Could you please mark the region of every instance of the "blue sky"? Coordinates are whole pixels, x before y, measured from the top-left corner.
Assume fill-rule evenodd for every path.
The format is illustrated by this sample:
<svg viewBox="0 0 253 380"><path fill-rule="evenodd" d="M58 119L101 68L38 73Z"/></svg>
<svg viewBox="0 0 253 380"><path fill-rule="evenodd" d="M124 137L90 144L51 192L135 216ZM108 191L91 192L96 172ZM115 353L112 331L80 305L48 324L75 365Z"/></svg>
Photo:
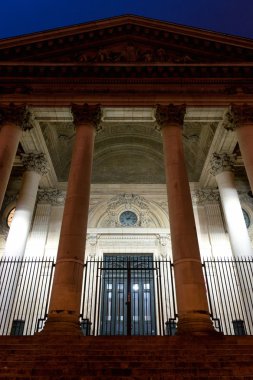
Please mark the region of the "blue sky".
<svg viewBox="0 0 253 380"><path fill-rule="evenodd" d="M6 1L2 0L0 7L0 38L3 38L71 25L124 14L133 14L162 20L216 31L240 36L253 38L253 0L153 0L51 0L12 0Z"/></svg>

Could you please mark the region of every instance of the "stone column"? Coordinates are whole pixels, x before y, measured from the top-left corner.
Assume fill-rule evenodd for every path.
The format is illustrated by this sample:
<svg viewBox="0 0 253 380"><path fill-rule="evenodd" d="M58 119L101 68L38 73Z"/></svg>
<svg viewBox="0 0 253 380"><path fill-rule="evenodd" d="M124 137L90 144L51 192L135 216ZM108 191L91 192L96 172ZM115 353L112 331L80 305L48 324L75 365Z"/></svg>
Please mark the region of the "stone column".
<svg viewBox="0 0 253 380"><path fill-rule="evenodd" d="M23 258L25 252L27 240L29 235L31 223L34 211L38 188L41 176L47 172L46 161L43 154L37 154L31 153L29 154L23 154L22 157L23 164L26 170L23 175L21 189L20 189L15 211L6 243L4 256L13 260L13 271L12 276L5 278L1 284L0 297L0 304L5 305L5 306L0 312L0 320L2 323L0 327L0 331L7 328L7 330L10 334L12 323L12 318L15 308L15 302L21 302L15 299L15 296L21 272L21 265L15 265L15 260Z"/></svg>
<svg viewBox="0 0 253 380"><path fill-rule="evenodd" d="M235 127L242 157L244 162L246 171L252 192L253 192L253 107L246 104L242 105L232 105L231 109L231 113L228 114L229 119L230 123L226 126L228 130L229 129L233 129Z"/></svg>
<svg viewBox="0 0 253 380"><path fill-rule="evenodd" d="M22 258L24 255L31 224L36 200L38 188L41 176L47 172L47 164L43 153L38 154L30 153L22 155L22 161L25 168L26 169L23 175L21 188L19 194L14 215L6 243L4 256L18 258Z"/></svg>
<svg viewBox="0 0 253 380"><path fill-rule="evenodd" d="M25 106L16 106L12 103L11 105L2 107L0 109L0 180L0 210L1 208L4 197L8 183L13 164L17 150L20 139L22 134L22 130L26 130L31 128L29 121L29 114Z"/></svg>
<svg viewBox="0 0 253 380"><path fill-rule="evenodd" d="M223 210L232 250L234 257L247 257L251 256L253 252L247 229L245 223L243 214L238 194L236 189L234 175L234 156L224 153L220 154L214 153L211 162L211 173L215 176L218 186Z"/></svg>
<svg viewBox="0 0 253 380"><path fill-rule="evenodd" d="M95 127L99 123L101 114L99 106L86 106L72 105L72 112L76 129L76 135L74 144L66 198L57 257L54 280L52 290L48 319L42 334L81 334L79 322L83 272L88 215L92 167L93 151L95 132Z"/></svg>
<svg viewBox="0 0 253 380"><path fill-rule="evenodd" d="M185 111L185 106L176 106L171 104L168 106L157 106L156 117L157 121L162 130L167 188L172 248L174 267L176 293L177 297L178 319L178 334L187 334L202 335L214 333L214 329L210 318L200 255L189 185L184 158L182 139L182 129Z"/></svg>

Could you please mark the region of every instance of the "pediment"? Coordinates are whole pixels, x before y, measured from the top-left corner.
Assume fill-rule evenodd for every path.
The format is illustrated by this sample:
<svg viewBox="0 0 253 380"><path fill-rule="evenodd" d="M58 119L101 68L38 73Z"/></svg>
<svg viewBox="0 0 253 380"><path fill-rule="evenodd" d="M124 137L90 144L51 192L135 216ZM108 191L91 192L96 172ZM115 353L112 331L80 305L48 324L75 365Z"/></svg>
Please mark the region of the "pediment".
<svg viewBox="0 0 253 380"><path fill-rule="evenodd" d="M71 63L80 65L133 64L173 64L230 63L253 62L253 41L215 33L142 18L134 16L125 16L94 23L89 23L68 28L62 28L53 31L43 32L21 37L0 41L0 47L1 61L32 63Z"/></svg>

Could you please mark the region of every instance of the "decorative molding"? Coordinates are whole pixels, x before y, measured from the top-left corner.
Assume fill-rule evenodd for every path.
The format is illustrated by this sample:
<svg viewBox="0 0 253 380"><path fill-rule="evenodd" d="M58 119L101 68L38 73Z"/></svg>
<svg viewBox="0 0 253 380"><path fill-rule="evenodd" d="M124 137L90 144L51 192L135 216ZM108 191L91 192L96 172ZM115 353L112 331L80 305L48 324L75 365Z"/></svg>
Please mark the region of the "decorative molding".
<svg viewBox="0 0 253 380"><path fill-rule="evenodd" d="M210 161L211 168L210 173L214 176L224 171L234 171L235 157L235 155L233 154L229 155L225 153L217 154L219 153L213 153L212 157Z"/></svg>
<svg viewBox="0 0 253 380"><path fill-rule="evenodd" d="M184 104L182 105L178 105L170 104L167 106L157 105L156 111L155 115L158 126L158 127L162 128L168 125L173 124L178 124L183 127L184 118L186 110L186 106Z"/></svg>
<svg viewBox="0 0 253 380"><path fill-rule="evenodd" d="M48 204L60 206L64 205L65 201L65 197L66 195L64 192L57 189L41 189L38 191L37 198L38 202L41 203L46 203Z"/></svg>
<svg viewBox="0 0 253 380"><path fill-rule="evenodd" d="M177 53L172 54L171 50L160 47L142 46L138 46L134 43L125 43L125 44L104 48L97 49L93 51L86 51L76 56L76 60L81 63L85 64L98 63L138 63L169 63L186 64L193 63L194 59L187 54Z"/></svg>
<svg viewBox="0 0 253 380"><path fill-rule="evenodd" d="M191 192L192 200L193 205L202 205L206 203L218 203L220 200L219 190L209 189L196 189Z"/></svg>
<svg viewBox="0 0 253 380"><path fill-rule="evenodd" d="M233 114L236 126L238 127L242 124L249 123L253 123L253 106L247 105L249 104L238 105L232 104L231 109L231 111Z"/></svg>
<svg viewBox="0 0 253 380"><path fill-rule="evenodd" d="M166 213L167 215L168 213L168 202L166 201L160 201L162 202L157 202L157 203Z"/></svg>
<svg viewBox="0 0 253 380"><path fill-rule="evenodd" d="M100 234L87 234L87 238L86 243L87 241L87 246L86 248L88 252L89 256L93 257L96 256L97 252L97 244L100 237Z"/></svg>
<svg viewBox="0 0 253 380"><path fill-rule="evenodd" d="M42 176L43 175L47 174L48 170L48 164L44 153L29 153L27 154L21 154L21 157L22 163L26 170L30 171L34 171Z"/></svg>
<svg viewBox="0 0 253 380"><path fill-rule="evenodd" d="M106 216L103 227L123 227L119 220L119 215L125 210L130 210L136 213L138 218L137 223L132 227L148 227L152 225L152 220L150 216L150 212L148 202L142 197L138 195L130 193L124 193L116 196L111 199L108 203L106 212Z"/></svg>
<svg viewBox="0 0 253 380"><path fill-rule="evenodd" d="M32 129L32 116L28 109L25 105L18 106L11 102L9 106L1 106L0 111L0 126L8 122L12 123L18 126L24 131L26 131Z"/></svg>
<svg viewBox="0 0 253 380"><path fill-rule="evenodd" d="M92 106L86 103L87 104L80 105L76 104L72 104L71 110L73 117L75 126L78 126L84 123L89 123L96 127L96 130L99 131L100 129L100 123L102 114L100 105L92 105Z"/></svg>
<svg viewBox="0 0 253 380"><path fill-rule="evenodd" d="M157 236L158 242L159 240L160 252L161 256L164 257L168 256L168 255L171 251L171 239L170 234L158 234Z"/></svg>

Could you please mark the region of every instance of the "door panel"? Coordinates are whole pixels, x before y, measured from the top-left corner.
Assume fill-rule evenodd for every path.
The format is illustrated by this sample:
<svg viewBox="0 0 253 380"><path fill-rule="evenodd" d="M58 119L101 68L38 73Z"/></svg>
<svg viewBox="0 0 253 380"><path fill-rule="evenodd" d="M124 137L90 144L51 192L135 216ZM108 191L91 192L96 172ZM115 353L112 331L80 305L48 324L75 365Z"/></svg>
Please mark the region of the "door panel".
<svg viewBox="0 0 253 380"><path fill-rule="evenodd" d="M156 335L155 316L154 281L154 272L152 256L105 256L102 277L101 322L101 335Z"/></svg>

